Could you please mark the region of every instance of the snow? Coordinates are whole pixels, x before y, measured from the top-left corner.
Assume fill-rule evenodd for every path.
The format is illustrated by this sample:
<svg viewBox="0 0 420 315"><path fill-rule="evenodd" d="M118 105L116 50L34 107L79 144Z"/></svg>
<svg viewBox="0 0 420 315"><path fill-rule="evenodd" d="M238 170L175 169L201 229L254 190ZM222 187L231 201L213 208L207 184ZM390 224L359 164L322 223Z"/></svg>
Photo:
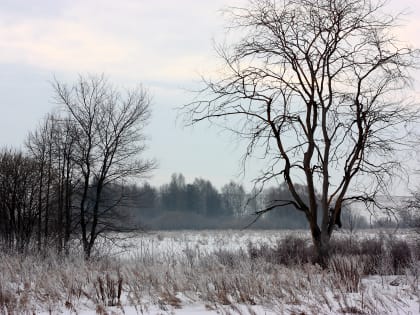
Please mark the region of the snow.
<svg viewBox="0 0 420 315"><path fill-rule="evenodd" d="M356 292L349 292L345 283L340 283L336 275L312 265L286 267L261 260L250 260L247 253L248 244L257 247L265 245L271 246L287 235L292 235L310 240L307 231L265 231L254 230L228 231L160 231L144 234L119 235L120 241L112 246L103 243L101 251L107 250L106 255L88 263L76 257L64 261L53 256L46 262L34 258L0 257L0 314L9 314L2 300L6 293L16 293L15 314L76 314L80 315L101 314L172 314L176 315L231 314L269 315L274 314L323 314L327 315L362 312L366 314L420 314L420 261L414 262L411 268L401 275L392 276L380 275L362 277ZM117 291L118 279L122 279L122 294L115 306L107 306L110 289ZM393 236L391 231L381 231L380 237L388 238L415 239L412 231L404 230ZM355 234L337 233L336 237L351 237L355 239L378 236L378 231L364 231Z"/></svg>

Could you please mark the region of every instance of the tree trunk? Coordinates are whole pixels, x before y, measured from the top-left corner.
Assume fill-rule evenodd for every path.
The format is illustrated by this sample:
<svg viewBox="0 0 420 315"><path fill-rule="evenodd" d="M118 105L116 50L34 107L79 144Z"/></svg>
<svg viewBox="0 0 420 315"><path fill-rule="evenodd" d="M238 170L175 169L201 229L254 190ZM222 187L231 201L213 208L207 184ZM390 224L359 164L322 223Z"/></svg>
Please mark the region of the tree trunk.
<svg viewBox="0 0 420 315"><path fill-rule="evenodd" d="M312 236L314 247L314 263L318 264L324 269L328 268L328 263L330 256L330 236L327 232L323 231L321 233L314 235L313 233Z"/></svg>
<svg viewBox="0 0 420 315"><path fill-rule="evenodd" d="M71 229L71 205L72 207L71 198L71 189L70 185L71 185L69 178L70 174L69 168L68 167L67 172L65 184L65 226L64 243L65 253L68 257L69 253L69 245Z"/></svg>
<svg viewBox="0 0 420 315"><path fill-rule="evenodd" d="M58 202L57 225L56 230L57 236L57 251L61 254L63 249L64 239L63 223L64 201L64 185L65 171L64 166L65 168L64 158L62 162L61 159L61 153L59 148L58 157L58 162L60 173L58 180Z"/></svg>
<svg viewBox="0 0 420 315"><path fill-rule="evenodd" d="M39 252L42 248L42 210L43 202L42 197L43 189L44 169L44 163L43 158L40 162L40 175L38 193L38 226L37 237L38 250Z"/></svg>

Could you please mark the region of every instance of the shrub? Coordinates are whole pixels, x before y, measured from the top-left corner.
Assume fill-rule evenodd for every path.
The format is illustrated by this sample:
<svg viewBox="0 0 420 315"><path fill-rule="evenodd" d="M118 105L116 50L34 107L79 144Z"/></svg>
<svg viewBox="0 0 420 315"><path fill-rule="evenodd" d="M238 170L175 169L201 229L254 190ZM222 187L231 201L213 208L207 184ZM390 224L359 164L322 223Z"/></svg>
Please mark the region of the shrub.
<svg viewBox="0 0 420 315"><path fill-rule="evenodd" d="M288 266L305 263L311 262L313 258L312 250L313 252L312 246L309 241L298 237L288 236L277 243L275 250L275 254L276 262Z"/></svg>
<svg viewBox="0 0 420 315"><path fill-rule="evenodd" d="M251 259L261 258L269 262L277 264L281 264L287 266L292 266L306 263L311 262L313 257L312 251L312 246L308 240L302 238L291 236L287 236L286 238L279 240L274 247L263 245L258 248L251 243L248 244L248 253Z"/></svg>
<svg viewBox="0 0 420 315"><path fill-rule="evenodd" d="M409 266L413 259L418 260L420 257L420 246L417 242L411 246L406 240L399 240L391 239L384 243L383 239L377 238L370 238L358 240L344 238L330 240L330 253L331 257L345 257L349 258L356 257L355 263L359 265L358 270L361 274L370 275L381 274L385 272L391 272L395 274L401 274ZM248 254L251 259L261 259L267 262L288 266L294 266L309 263L313 261L313 247L310 241L301 237L291 236L287 236L286 238L279 240L275 246L262 245L258 247L251 243L248 244ZM218 253L217 255L221 263L225 265L229 264L228 253ZM334 260L333 265L339 263ZM343 265L343 268L348 267Z"/></svg>
<svg viewBox="0 0 420 315"><path fill-rule="evenodd" d="M381 239L373 238L375 239L364 239L359 242L359 254L362 258L364 268L363 273L367 275L375 275L380 273L384 269L383 266L385 261L384 258L386 255L385 249L383 243Z"/></svg>
<svg viewBox="0 0 420 315"><path fill-rule="evenodd" d="M330 254L333 255L346 255L344 256L352 255L352 256L361 254L360 253L360 247L358 242L350 238L346 239L331 239L330 242Z"/></svg>
<svg viewBox="0 0 420 315"><path fill-rule="evenodd" d="M403 273L405 269L409 266L412 260L411 250L407 242L402 240L397 240L399 241L394 241L390 243L390 257L394 274L399 274Z"/></svg>
<svg viewBox="0 0 420 315"><path fill-rule="evenodd" d="M375 257L380 257L384 255L384 251L383 242L381 239L375 238L367 238L369 239L364 239L360 241L359 242L359 254L361 255L365 255Z"/></svg>

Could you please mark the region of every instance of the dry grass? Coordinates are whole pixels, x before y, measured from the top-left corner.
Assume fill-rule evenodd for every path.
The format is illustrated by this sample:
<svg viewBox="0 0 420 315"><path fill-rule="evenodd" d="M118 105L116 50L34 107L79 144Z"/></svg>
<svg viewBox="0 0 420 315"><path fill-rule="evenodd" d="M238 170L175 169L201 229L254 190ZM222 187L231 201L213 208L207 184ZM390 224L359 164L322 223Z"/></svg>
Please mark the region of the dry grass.
<svg viewBox="0 0 420 315"><path fill-rule="evenodd" d="M278 314L324 314L328 313L391 314L396 310L403 309L407 298L416 298L419 290L419 268L410 245L410 259L406 258L407 248L400 245L404 252L395 249L397 243L385 244L372 241L368 244L359 243L348 247L350 254L336 249L330 263L330 270L326 271L309 263L309 251L299 246L308 246L304 243L288 239L289 245L283 250L280 243L272 248L249 245L248 251L230 251L223 249L211 254L202 254L196 249L187 248L178 255L158 256L146 255L123 259L105 257L87 262L80 257L65 258L49 255L45 258L34 256L23 257L9 253L0 257L0 314L32 314L42 310L53 313L66 309L74 313L87 308L106 315L110 306L122 309L127 305L135 306L139 314L144 313L152 306L157 306L163 311L180 308L189 303L201 303L209 308L225 313L238 314L242 312L252 314L252 305L263 305ZM375 274L386 270L391 274L399 272L398 288L393 290L388 277L376 276L371 280L365 280L368 270ZM294 249L308 256L296 257ZM373 256L377 258L371 265L366 266ZM245 311L240 305L246 305L249 309Z"/></svg>

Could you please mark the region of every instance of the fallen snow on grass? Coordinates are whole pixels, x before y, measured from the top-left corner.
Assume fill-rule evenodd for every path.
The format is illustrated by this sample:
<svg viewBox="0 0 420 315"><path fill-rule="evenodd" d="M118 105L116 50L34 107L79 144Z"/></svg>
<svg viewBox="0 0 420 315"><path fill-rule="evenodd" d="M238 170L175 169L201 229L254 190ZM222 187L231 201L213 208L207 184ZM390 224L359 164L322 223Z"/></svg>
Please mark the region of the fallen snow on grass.
<svg viewBox="0 0 420 315"><path fill-rule="evenodd" d="M268 314L420 314L419 292L420 262L413 258L400 274L391 275L392 261L385 257L375 264L381 273L367 276L363 272L370 260L363 255L344 257L337 255L332 258L332 267L327 271L308 263L284 266L278 263L266 248L273 247L288 235L292 234L309 242L309 235L302 231L249 231L205 231L155 232L142 235L119 235L121 240L112 246L104 243L101 250L108 249L107 255L99 256L87 262L75 255L68 258L57 257L52 254L47 257L27 256L8 254L0 256L0 314L7 314L165 314ZM414 236L409 230L396 235L382 232L381 238L414 240ZM362 233L351 235L338 233L336 237L355 241L376 236L374 234ZM250 248L263 249L251 252Z"/></svg>

